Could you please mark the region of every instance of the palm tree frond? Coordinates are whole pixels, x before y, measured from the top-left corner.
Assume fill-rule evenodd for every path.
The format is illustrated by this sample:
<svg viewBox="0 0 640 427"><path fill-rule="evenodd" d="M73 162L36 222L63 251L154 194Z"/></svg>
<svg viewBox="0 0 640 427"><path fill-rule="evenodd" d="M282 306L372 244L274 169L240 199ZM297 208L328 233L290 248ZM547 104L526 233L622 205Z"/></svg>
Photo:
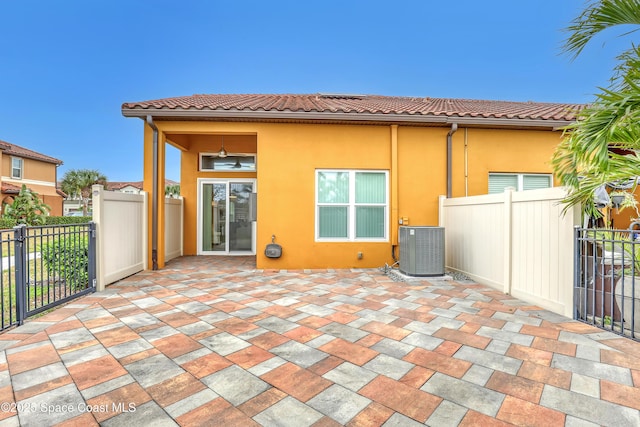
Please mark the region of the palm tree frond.
<svg viewBox="0 0 640 427"><path fill-rule="evenodd" d="M602 1L592 3L576 18L572 21L565 31L569 33L569 37L565 40L562 50L573 58L577 57L581 53L585 47L595 36L603 31L616 26L625 25L640 25L640 1L636 0L600 0ZM622 35L630 33L631 31Z"/></svg>

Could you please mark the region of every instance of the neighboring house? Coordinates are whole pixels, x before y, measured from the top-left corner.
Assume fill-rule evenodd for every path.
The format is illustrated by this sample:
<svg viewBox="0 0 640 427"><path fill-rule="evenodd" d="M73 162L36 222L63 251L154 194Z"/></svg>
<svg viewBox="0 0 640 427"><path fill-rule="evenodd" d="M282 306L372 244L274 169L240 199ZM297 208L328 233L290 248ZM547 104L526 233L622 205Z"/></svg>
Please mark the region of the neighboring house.
<svg viewBox="0 0 640 427"><path fill-rule="evenodd" d="M135 182L108 182L106 190L111 191L118 191L123 193L136 194L140 194L143 190L143 181L139 181ZM169 179L165 179L165 188L169 186L175 186L179 185L179 183Z"/></svg>
<svg viewBox="0 0 640 427"><path fill-rule="evenodd" d="M78 216L82 215L83 205L82 199L78 197L65 196L63 203L63 216L79 215Z"/></svg>
<svg viewBox="0 0 640 427"><path fill-rule="evenodd" d="M470 196L502 191L507 185L522 189L555 186L549 163L553 152L562 136L561 128L572 122L581 105L427 98L324 94L298 95L199 95L122 104L123 116L144 119L144 189L150 193L150 258L157 258L157 267L164 266L164 206L153 194L154 184L164 181L165 142L181 150L181 194L184 200L184 255L222 255L255 254L257 267L281 269L374 267L393 263L392 253L397 254L399 225L438 225L438 196ZM265 257L264 249L273 239L283 247L281 258Z"/></svg>
<svg viewBox="0 0 640 427"><path fill-rule="evenodd" d="M0 140L0 180L1 184L0 191L2 195L2 205L10 204L19 193L23 184L33 191L37 193L42 201L51 207L50 216L62 216L64 194L56 189L57 167L64 163L60 160L11 143Z"/></svg>
<svg viewBox="0 0 640 427"><path fill-rule="evenodd" d="M143 190L143 181L138 181L136 182L107 182L106 187L107 191L113 191L131 194L140 194ZM83 207L82 200L77 197L67 197L64 201L64 215L73 215L78 213L82 213ZM165 182L165 186L175 186L180 184L178 183L167 179ZM89 200L89 211L91 211L91 200Z"/></svg>
<svg viewBox="0 0 640 427"><path fill-rule="evenodd" d="M143 190L142 180L137 182L108 182L106 188L109 191L115 191L130 194L140 194Z"/></svg>

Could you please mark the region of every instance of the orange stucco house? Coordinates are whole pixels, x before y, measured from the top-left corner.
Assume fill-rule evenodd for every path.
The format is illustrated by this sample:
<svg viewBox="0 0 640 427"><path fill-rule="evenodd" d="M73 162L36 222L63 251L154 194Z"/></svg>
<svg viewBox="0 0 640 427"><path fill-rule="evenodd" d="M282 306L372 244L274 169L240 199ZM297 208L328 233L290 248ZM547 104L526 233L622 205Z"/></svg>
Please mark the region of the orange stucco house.
<svg viewBox="0 0 640 427"><path fill-rule="evenodd" d="M57 168L64 163L60 160L8 142L0 140L0 190L2 197L2 205L9 203L18 195L23 184L33 191L37 193L42 201L51 207L50 216L61 216L63 211L63 194L57 190Z"/></svg>
<svg viewBox="0 0 640 427"><path fill-rule="evenodd" d="M554 186L549 160L562 135L561 128L572 122L580 105L334 94L278 95L197 95L122 104L123 116L144 120L144 189L152 194L163 195L165 143L181 149L181 194L184 199L184 255L220 255L255 254L257 268L274 269L379 267L392 262L398 243L399 225L438 225L438 196L453 197L501 192L507 185L522 189ZM149 212L151 258L160 269L163 265L164 218L163 204L155 201ZM266 257L265 248L273 240L282 246L281 258Z"/></svg>

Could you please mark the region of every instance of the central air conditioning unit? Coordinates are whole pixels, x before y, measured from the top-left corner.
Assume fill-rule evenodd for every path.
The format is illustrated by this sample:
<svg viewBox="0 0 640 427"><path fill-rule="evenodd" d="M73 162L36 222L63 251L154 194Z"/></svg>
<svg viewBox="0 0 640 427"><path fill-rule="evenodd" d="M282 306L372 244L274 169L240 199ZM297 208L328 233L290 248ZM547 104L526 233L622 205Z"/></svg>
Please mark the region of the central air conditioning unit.
<svg viewBox="0 0 640 427"><path fill-rule="evenodd" d="M422 226L399 226L399 237L400 255L399 268L402 273L411 276L442 276L445 272L445 232L444 227Z"/></svg>

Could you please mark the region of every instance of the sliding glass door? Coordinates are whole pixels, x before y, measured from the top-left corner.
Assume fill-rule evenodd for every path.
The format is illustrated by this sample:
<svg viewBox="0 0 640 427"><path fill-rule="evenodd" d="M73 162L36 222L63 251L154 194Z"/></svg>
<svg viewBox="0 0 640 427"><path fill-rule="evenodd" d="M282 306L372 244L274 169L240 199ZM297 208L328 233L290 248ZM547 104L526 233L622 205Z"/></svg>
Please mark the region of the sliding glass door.
<svg viewBox="0 0 640 427"><path fill-rule="evenodd" d="M255 182L251 180L206 180L202 179L199 186L199 199L200 203L199 216L199 254L255 254L255 208L254 204Z"/></svg>

